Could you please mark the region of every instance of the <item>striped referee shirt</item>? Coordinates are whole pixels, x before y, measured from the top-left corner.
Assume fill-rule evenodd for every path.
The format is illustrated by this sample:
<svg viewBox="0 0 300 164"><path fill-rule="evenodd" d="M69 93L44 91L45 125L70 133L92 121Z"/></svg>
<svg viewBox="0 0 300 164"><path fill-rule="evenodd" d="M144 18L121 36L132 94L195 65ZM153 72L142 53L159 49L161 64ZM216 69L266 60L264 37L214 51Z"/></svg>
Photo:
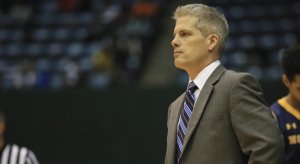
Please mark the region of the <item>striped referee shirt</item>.
<svg viewBox="0 0 300 164"><path fill-rule="evenodd" d="M0 164L39 164L39 163L36 157L33 152L25 147L21 147L15 144L6 144L2 150Z"/></svg>

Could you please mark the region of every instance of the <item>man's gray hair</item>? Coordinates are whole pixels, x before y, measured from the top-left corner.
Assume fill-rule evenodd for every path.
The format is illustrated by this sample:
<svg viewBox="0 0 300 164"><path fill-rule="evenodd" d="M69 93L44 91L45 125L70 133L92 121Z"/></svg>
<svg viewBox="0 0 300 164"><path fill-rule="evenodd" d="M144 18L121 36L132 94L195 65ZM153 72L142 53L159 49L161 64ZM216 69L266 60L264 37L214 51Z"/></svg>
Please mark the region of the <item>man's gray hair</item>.
<svg viewBox="0 0 300 164"><path fill-rule="evenodd" d="M188 15L197 17L198 19L196 26L202 33L205 37L209 35L210 34L215 34L219 36L219 51L220 55L223 50L224 49L228 34L229 27L226 19L224 15L219 11L215 8L207 6L203 4L189 4L184 6L180 6L175 10L174 14L173 19L177 20L179 17Z"/></svg>

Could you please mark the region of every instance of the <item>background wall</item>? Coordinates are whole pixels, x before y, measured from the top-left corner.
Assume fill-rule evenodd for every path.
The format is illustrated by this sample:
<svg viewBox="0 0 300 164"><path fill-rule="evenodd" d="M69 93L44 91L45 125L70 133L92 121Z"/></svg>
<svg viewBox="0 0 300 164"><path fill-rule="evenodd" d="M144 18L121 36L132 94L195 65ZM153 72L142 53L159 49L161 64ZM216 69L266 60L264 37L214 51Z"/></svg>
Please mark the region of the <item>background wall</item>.
<svg viewBox="0 0 300 164"><path fill-rule="evenodd" d="M90 90L50 92L3 92L0 94L1 106L7 111L8 117L8 129L6 137L12 142L18 143L32 148L40 160L44 164L64 164L68 163L77 164L97 164L101 163L118 164L122 163L135 164L163 164L166 140L166 126L168 105L185 89L180 87L177 88L120 88L94 92ZM280 82L276 83L262 83L267 102L271 103L286 93Z"/></svg>
<svg viewBox="0 0 300 164"><path fill-rule="evenodd" d="M125 163L141 163L145 164L162 163L164 154L166 134L166 123L168 104L178 95L180 91L175 89L149 89L125 88L99 92L87 91L53 92L54 93L38 92L17 92L1 93L1 106L6 109L8 116L8 125L7 138L11 141L27 146L33 149L43 164L63 164L70 163L74 164Z"/></svg>

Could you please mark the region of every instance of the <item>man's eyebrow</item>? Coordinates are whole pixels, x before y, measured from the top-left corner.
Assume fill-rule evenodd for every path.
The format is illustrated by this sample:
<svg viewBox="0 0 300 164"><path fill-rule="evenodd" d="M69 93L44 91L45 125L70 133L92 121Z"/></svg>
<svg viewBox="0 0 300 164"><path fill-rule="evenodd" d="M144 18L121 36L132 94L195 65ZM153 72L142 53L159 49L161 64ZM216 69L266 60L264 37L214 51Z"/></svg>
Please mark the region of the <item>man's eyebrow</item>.
<svg viewBox="0 0 300 164"><path fill-rule="evenodd" d="M177 33L184 32L189 32L191 30L185 29L180 29L176 31L175 29L173 32L174 36L175 34L175 30Z"/></svg>

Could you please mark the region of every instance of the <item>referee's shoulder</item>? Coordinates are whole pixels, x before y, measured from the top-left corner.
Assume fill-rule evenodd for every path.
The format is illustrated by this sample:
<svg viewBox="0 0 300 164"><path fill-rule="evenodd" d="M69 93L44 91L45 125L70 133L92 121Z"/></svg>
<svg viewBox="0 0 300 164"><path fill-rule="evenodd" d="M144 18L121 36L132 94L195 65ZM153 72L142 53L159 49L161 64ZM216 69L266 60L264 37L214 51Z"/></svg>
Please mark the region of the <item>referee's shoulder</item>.
<svg viewBox="0 0 300 164"><path fill-rule="evenodd" d="M3 149L4 153L5 151L9 152L9 154L13 153L17 153L17 154L21 153L26 155L32 153L33 153L28 147L14 143L6 143Z"/></svg>
<svg viewBox="0 0 300 164"><path fill-rule="evenodd" d="M32 164L39 164L39 162L32 150L31 150L25 146L22 146L15 143L6 143L6 144L3 151L2 156L6 156L7 159L12 157L15 158L24 159L24 161L19 163L23 164L25 161L25 164L29 163Z"/></svg>
<svg viewBox="0 0 300 164"><path fill-rule="evenodd" d="M12 148L20 149L24 149L28 151L31 151L28 147L14 143L7 143L6 146Z"/></svg>

